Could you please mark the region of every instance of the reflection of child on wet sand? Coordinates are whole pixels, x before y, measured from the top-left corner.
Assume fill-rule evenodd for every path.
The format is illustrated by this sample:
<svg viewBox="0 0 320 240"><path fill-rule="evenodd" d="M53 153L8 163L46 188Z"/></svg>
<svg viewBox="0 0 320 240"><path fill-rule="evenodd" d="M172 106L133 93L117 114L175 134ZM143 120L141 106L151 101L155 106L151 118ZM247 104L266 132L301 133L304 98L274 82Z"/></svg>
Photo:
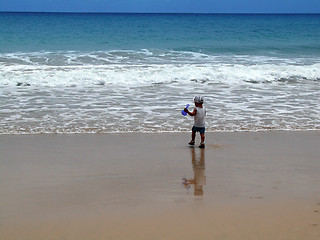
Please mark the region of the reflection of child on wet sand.
<svg viewBox="0 0 320 240"><path fill-rule="evenodd" d="M203 190L203 186L204 186L206 182L205 169L204 150L201 150L200 157L201 158L197 160L194 147L191 150L192 159L192 163L194 174L194 178L192 179L183 179L183 183L186 188L189 189L190 187L190 185L194 185L194 195L197 196L201 196L204 194Z"/></svg>
<svg viewBox="0 0 320 240"><path fill-rule="evenodd" d="M189 144L193 146L195 143L196 132L200 132L201 140L201 142L199 146L201 148L205 148L205 119L206 111L204 107L203 106L203 97L199 96L196 96L194 99L195 106L196 106L192 112L191 112L186 108L183 110L186 112L191 116L194 116L194 124L192 128L192 134L191 138L192 138Z"/></svg>

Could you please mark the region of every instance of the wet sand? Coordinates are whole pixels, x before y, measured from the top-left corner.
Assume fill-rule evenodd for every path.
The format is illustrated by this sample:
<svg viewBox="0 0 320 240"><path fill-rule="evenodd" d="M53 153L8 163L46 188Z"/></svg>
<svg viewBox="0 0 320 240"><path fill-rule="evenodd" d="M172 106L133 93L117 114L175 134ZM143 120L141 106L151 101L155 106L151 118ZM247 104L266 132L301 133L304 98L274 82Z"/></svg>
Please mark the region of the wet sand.
<svg viewBox="0 0 320 240"><path fill-rule="evenodd" d="M308 132L206 133L206 149L191 148L186 145L190 137L187 133L139 134L52 135L0 135L0 239L21 239L25 240L48 239L175 239L232 239L313 240L320 239L320 131Z"/></svg>

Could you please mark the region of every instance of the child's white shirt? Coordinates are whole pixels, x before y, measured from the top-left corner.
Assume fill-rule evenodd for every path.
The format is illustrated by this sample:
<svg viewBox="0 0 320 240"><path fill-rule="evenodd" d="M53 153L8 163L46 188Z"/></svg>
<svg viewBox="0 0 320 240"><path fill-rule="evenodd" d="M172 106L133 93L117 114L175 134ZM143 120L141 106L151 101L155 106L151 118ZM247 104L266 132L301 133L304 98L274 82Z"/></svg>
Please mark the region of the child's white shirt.
<svg viewBox="0 0 320 240"><path fill-rule="evenodd" d="M205 119L206 111L204 107L203 108L197 107L196 108L197 111L195 116L194 117L194 126L197 127L205 127Z"/></svg>

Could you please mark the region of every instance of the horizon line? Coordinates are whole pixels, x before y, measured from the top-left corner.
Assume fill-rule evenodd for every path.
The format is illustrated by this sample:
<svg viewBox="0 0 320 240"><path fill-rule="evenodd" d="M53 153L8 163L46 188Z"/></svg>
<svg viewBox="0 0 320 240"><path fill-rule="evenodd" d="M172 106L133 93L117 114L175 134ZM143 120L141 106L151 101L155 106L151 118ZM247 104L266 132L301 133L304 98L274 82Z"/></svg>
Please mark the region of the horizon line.
<svg viewBox="0 0 320 240"><path fill-rule="evenodd" d="M200 14L198 15L204 14L202 15L209 14L224 14L245 15L266 15L270 14L279 15L304 15L308 14L313 15L319 15L320 13L316 13L308 12L305 13L301 12L302 13L296 12L98 12L72 11L0 11L0 13L54 13L59 13L63 14L67 13L72 14Z"/></svg>

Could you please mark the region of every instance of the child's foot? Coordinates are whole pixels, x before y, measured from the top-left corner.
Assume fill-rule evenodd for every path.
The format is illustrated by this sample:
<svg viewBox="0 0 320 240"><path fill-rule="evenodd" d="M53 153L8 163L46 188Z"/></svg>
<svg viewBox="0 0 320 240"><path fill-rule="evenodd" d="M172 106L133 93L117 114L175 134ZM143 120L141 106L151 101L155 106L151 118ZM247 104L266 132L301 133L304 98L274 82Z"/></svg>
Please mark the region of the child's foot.
<svg viewBox="0 0 320 240"><path fill-rule="evenodd" d="M195 141L191 140L188 144L193 146L195 143Z"/></svg>
<svg viewBox="0 0 320 240"><path fill-rule="evenodd" d="M199 146L199 148L205 148L205 143L203 142L201 142Z"/></svg>

